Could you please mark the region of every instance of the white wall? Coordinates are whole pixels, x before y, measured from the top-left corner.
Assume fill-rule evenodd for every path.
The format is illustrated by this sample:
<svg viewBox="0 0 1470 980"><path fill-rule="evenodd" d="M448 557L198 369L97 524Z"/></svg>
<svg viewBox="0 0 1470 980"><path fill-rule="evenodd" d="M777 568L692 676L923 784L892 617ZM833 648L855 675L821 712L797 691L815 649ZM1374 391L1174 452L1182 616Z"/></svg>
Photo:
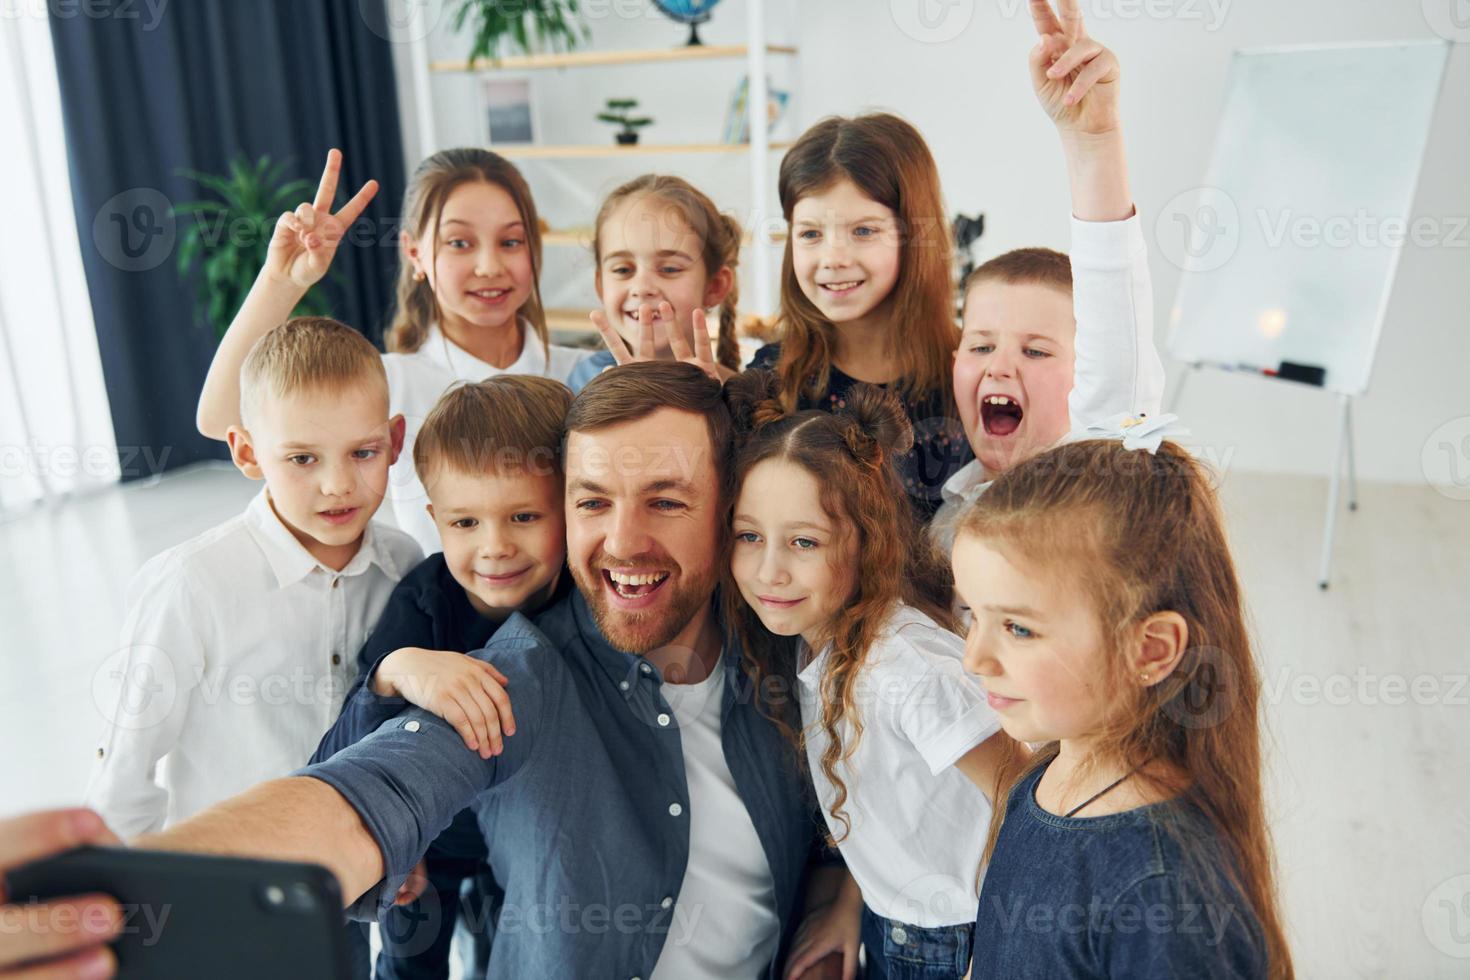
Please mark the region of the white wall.
<svg viewBox="0 0 1470 980"><path fill-rule="evenodd" d="M801 47L793 63L773 63L774 84L793 89L792 113L779 135L789 135L824 115L885 107L907 116L926 134L944 177L948 208L987 214L983 256L1033 244L1067 248L1067 189L1054 131L1033 100L1024 61L1035 32L1024 0L800 0L800 4L770 2L771 34ZM1124 109L1134 193L1151 242L1159 344L1180 273L1155 237L1154 222L1171 198L1202 183L1232 49L1264 45L1434 38L1470 42L1470 24L1456 34L1450 15L1452 0L1081 0L1091 34L1117 51L1124 71ZM1369 394L1357 404L1358 465L1361 478L1419 482L1427 478L1466 480L1470 469L1470 366L1470 229L1450 234L1470 212L1470 123L1470 44L1458 43L1453 51L1412 215L1436 218L1450 238L1438 247L1405 246ZM1258 378L1203 372L1193 378L1180 410L1197 437L1239 469L1323 473L1330 457L1335 405L1323 392ZM742 62L544 73L534 75L543 142L587 142L612 138L591 116L606 95L636 95L659 122L643 136L651 142L717 139ZM686 175L733 212L749 214L743 158L666 157L609 162L529 162L524 167L541 208L554 225L587 224L599 196L620 180L652 165ZM604 0L593 21L594 45L610 48L677 44L683 30L627 0ZM482 140L473 79L439 77L433 87L440 145ZM586 254L553 254L544 283L552 305L591 304L591 264ZM743 41L746 0L724 0L702 33L709 42ZM469 45L440 24L429 42L437 56L460 57Z"/></svg>

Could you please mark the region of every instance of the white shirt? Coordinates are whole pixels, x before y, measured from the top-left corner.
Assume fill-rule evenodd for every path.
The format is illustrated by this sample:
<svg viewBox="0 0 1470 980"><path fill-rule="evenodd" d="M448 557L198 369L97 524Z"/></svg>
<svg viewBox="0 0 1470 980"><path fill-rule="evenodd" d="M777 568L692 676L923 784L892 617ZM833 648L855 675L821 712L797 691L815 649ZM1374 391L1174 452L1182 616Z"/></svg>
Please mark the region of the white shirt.
<svg viewBox="0 0 1470 980"><path fill-rule="evenodd" d="M390 415L403 414L407 423L403 451L390 472L389 494L395 523L418 542L426 555L442 550L436 527L425 509L429 500L413 466L413 445L424 419L447 389L458 382L476 382L501 374L521 374L543 376L566 383L575 365L594 352L551 344L549 359L531 325L523 323L523 345L519 358L503 369L481 360L447 339L437 326L431 327L423 344L415 352L383 354L390 396Z"/></svg>
<svg viewBox="0 0 1470 980"><path fill-rule="evenodd" d="M899 606L868 653L856 684L857 708L865 728L850 757L836 768L849 793L843 807L851 828L837 846L867 905L880 917L928 928L971 923L976 919L978 870L992 809L986 797L953 763L999 730L1000 722L977 682L962 669L963 641L915 608ZM829 813L837 792L820 765L829 740L821 724L821 678L831 652L829 644L799 672L800 703L811 775L823 813L834 838L842 835L843 825ZM843 721L843 745L850 746L853 730L850 720Z"/></svg>
<svg viewBox="0 0 1470 980"><path fill-rule="evenodd" d="M1115 222L1094 222L1071 218L1074 316L1076 321L1074 384L1068 400L1070 430L1074 433L1118 413L1157 415L1161 409L1165 379L1163 366L1154 343L1152 296L1146 245L1139 216ZM930 524L930 533L946 555L952 551L956 523L967 505L979 497L992 481L977 458L953 474L942 487L943 503Z"/></svg>
<svg viewBox="0 0 1470 980"><path fill-rule="evenodd" d="M663 684L661 691L678 726L690 799L690 836L689 857L665 942L652 974L652 980L721 980L764 975L780 937L780 924L775 911L774 880L762 844L728 767L721 739L721 718L726 669L721 661L705 681L689 685Z"/></svg>
<svg viewBox="0 0 1470 980"><path fill-rule="evenodd" d="M388 526L369 524L358 552L340 573L322 566L275 515L264 488L240 515L150 559L136 574L129 589L129 610L116 651L94 680L94 701L106 724L95 758L86 799L122 837L156 831L265 780L282 776L305 765L338 712L356 672L356 656L398 581L423 555L410 537Z"/></svg>

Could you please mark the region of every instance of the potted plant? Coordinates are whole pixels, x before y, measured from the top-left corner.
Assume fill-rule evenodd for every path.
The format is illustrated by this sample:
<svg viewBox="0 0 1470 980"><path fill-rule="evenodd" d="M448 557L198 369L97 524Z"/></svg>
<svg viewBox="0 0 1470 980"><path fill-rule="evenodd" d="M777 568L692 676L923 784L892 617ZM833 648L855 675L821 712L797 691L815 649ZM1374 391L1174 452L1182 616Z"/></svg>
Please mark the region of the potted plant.
<svg viewBox="0 0 1470 980"><path fill-rule="evenodd" d="M473 20L474 40L467 60L472 67L479 57L487 57L493 62L509 50L532 54L545 50L573 50L580 41L590 38L590 32L583 19L579 0L459 0L452 26L456 33L461 32L467 21Z"/></svg>
<svg viewBox="0 0 1470 980"><path fill-rule="evenodd" d="M633 145L638 143L638 129L651 124L653 120L647 117L634 117L629 113L638 106L638 99L607 99L604 112L597 114L598 120L622 127L616 134L616 141L622 145Z"/></svg>
<svg viewBox="0 0 1470 980"><path fill-rule="evenodd" d="M178 225L178 273L186 278L198 261L204 277L195 298L195 321L211 327L218 339L223 336L264 264L277 217L311 195L312 185L308 180L285 181L283 164L272 164L267 155L252 163L242 155L231 162L227 175L212 175L189 170L177 171L216 195L218 199L183 203L171 208ZM308 292L292 315L325 315L329 309L319 293Z"/></svg>

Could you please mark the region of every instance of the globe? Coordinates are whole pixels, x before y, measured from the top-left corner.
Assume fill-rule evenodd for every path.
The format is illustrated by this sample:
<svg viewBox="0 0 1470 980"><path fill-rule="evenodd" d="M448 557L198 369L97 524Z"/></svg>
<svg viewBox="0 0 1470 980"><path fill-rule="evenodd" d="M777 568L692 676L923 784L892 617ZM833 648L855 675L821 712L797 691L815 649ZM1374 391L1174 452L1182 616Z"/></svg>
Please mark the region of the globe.
<svg viewBox="0 0 1470 980"><path fill-rule="evenodd" d="M720 0L654 0L655 4L661 12L677 22L689 25L691 32L687 45L692 46L703 44L697 33L697 26L708 21L712 10Z"/></svg>

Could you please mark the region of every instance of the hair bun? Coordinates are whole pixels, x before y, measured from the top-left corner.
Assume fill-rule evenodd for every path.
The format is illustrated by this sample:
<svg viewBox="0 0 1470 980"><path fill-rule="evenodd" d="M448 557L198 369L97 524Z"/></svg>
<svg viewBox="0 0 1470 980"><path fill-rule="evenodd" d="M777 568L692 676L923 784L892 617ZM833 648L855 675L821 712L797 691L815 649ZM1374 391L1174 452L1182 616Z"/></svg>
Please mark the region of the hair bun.
<svg viewBox="0 0 1470 980"><path fill-rule="evenodd" d="M852 431L864 439L847 438L859 458L865 458L867 450L858 451L866 439L885 455L891 456L907 452L914 444L913 430L900 399L894 393L879 386L860 383L851 387L845 397L845 405L839 413L850 417L855 424Z"/></svg>
<svg viewBox="0 0 1470 980"><path fill-rule="evenodd" d="M789 415L780 398L780 382L775 372L767 369L751 369L743 372L727 381L724 388L726 400L737 436L744 436L767 424L781 420Z"/></svg>

